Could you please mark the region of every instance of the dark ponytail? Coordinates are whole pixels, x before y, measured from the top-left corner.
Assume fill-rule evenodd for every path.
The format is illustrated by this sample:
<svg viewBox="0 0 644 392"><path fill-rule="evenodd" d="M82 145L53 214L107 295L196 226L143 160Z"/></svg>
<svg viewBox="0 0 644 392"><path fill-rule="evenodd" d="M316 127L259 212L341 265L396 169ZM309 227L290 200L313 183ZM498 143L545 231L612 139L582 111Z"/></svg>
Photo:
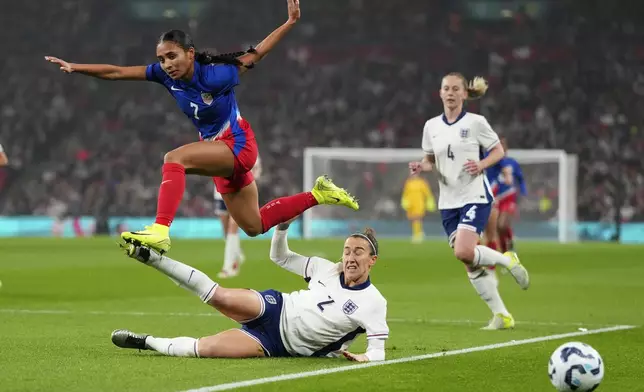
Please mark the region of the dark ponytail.
<svg viewBox="0 0 644 392"><path fill-rule="evenodd" d="M251 47L246 51L242 51L215 55L207 51L202 51L198 52L195 50L195 61L205 65L210 64L227 64L239 66L244 66L251 69L255 64L245 65L237 58L247 53L256 53L256 49ZM190 49L196 49L191 36L183 31L174 29L166 32L161 35L159 39L159 43L166 42L172 42L186 51Z"/></svg>
<svg viewBox="0 0 644 392"><path fill-rule="evenodd" d="M254 64L245 65L237 58L247 53L256 53L256 49L250 47L247 51L243 51L227 53L218 55L215 55L207 51L195 52L195 61L196 61L204 65L211 64L227 64L239 66L244 66L247 68L253 68Z"/></svg>

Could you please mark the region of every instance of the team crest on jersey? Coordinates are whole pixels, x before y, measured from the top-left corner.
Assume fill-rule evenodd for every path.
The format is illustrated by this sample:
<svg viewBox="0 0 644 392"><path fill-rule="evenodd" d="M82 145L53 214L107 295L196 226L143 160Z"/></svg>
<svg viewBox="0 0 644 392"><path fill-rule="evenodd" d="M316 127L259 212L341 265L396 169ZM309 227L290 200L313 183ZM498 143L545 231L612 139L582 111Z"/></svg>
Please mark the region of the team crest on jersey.
<svg viewBox="0 0 644 392"><path fill-rule="evenodd" d="M201 95L203 102L208 105L212 104L213 100L212 94L202 92Z"/></svg>
<svg viewBox="0 0 644 392"><path fill-rule="evenodd" d="M349 315L355 312L358 308L358 307L353 301L349 299L343 306L342 309L345 314Z"/></svg>
<svg viewBox="0 0 644 392"><path fill-rule="evenodd" d="M464 139L469 137L469 132L471 131L467 128L462 128L460 131L460 137Z"/></svg>
<svg viewBox="0 0 644 392"><path fill-rule="evenodd" d="M274 296L270 295L265 295L264 297L266 301L270 304L271 304L275 305L277 302Z"/></svg>

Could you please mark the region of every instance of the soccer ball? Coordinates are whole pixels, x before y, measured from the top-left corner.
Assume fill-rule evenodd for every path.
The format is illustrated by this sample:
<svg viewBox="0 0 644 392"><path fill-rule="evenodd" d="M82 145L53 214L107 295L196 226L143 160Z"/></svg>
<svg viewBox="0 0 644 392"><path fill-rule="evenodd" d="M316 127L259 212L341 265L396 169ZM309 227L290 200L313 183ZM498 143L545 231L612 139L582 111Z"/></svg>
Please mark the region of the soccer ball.
<svg viewBox="0 0 644 392"><path fill-rule="evenodd" d="M548 375L552 383L558 391L593 391L598 387L604 376L604 364L598 352L590 346L584 343L578 342L568 342L558 347L553 353L550 358L548 368Z"/></svg>

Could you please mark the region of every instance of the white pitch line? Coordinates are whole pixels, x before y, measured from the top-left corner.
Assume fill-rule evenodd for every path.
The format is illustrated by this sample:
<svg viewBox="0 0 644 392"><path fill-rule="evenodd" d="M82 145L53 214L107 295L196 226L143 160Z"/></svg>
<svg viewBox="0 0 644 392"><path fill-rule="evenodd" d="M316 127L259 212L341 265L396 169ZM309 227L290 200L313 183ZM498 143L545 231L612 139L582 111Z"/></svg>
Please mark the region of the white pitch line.
<svg viewBox="0 0 644 392"><path fill-rule="evenodd" d="M22 309L0 308L0 313L56 315L68 315L72 314L91 315L123 316L160 317L226 317L217 312L189 313L191 312L155 312L133 311L79 311L60 309ZM391 318L386 321L393 323L442 324L463 325L472 325L485 324L490 320L452 319L433 319L411 318ZM538 326L585 327L603 327L607 324L597 324L578 322L531 321L516 321L516 324Z"/></svg>
<svg viewBox="0 0 644 392"><path fill-rule="evenodd" d="M635 326L627 325L619 325L610 327L597 329L581 332L575 332L552 335L492 344L456 350L440 352L376 362L365 363L345 366L336 367L304 372L287 374L276 376L210 386L187 390L182 392L211 392L228 390L290 380L312 377L329 374L362 369L371 367L397 364L442 357L459 355L477 352L492 350L507 347L516 346L580 336L625 330L636 328Z"/></svg>
<svg viewBox="0 0 644 392"><path fill-rule="evenodd" d="M412 323L443 324L464 324L471 325L486 323L490 320L485 321L466 319L433 319L411 318L408 319L404 318L392 318L387 320L388 322L397 323ZM599 324L579 322L566 322L544 321L515 321L515 324L538 326L559 326L578 327L585 326L600 327L611 326L607 324Z"/></svg>

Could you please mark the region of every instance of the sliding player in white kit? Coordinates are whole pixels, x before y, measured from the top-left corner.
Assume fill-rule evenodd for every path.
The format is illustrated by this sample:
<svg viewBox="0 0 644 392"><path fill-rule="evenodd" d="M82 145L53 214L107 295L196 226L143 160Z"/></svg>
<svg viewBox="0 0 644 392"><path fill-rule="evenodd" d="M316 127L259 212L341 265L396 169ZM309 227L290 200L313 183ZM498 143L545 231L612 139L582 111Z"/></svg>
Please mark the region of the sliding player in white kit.
<svg viewBox="0 0 644 392"><path fill-rule="evenodd" d="M223 279L233 277L239 275L241 265L245 260L245 256L241 248L241 244L239 236L239 227L235 221L230 215L222 196L217 190L216 186L214 186L214 209L215 215L219 217L221 222L225 239L224 262L222 269L218 274L218 278ZM258 154L256 162L251 171L257 181L261 176L262 170L260 158Z"/></svg>
<svg viewBox="0 0 644 392"><path fill-rule="evenodd" d="M303 277L308 283L308 289L287 294L272 290L259 292L247 289L231 289L222 287L200 271L144 247L128 244L122 245L129 256L162 272L175 282L198 296L203 301L243 326L238 329L233 329L198 339L189 337L161 338L118 329L112 333L112 341L117 347L156 351L168 356L213 358L285 357L294 356L334 357L344 355L347 359L362 362L386 359L384 349L389 330L386 320L387 302L370 280L369 274L378 257L378 245L372 229L350 235L345 241L341 264L317 257L305 257L289 250L286 230L289 224L280 224L275 231L271 242L270 259L281 267ZM356 336L367 332L368 348L365 354L353 354L346 351Z"/></svg>
<svg viewBox="0 0 644 392"><path fill-rule="evenodd" d="M456 258L465 264L471 284L493 313L493 317L486 329L505 329L514 327L514 319L505 306L498 291L496 274L486 268L498 265L507 268L522 289L529 288L529 275L514 252L500 253L483 245L478 245L480 236L486 225L494 199L484 171L504 157L504 152L497 135L483 116L466 112L463 107L466 100L479 98L484 95L488 87L486 80L477 76L469 84L464 76L458 73L450 73L443 78L440 93L444 106L444 113L427 121L424 128L422 146L425 156L421 162L412 162L409 166L412 173L423 171L435 171L439 178L439 198L438 207L441 212L444 228ZM488 152L488 156L483 158L484 150Z"/></svg>

